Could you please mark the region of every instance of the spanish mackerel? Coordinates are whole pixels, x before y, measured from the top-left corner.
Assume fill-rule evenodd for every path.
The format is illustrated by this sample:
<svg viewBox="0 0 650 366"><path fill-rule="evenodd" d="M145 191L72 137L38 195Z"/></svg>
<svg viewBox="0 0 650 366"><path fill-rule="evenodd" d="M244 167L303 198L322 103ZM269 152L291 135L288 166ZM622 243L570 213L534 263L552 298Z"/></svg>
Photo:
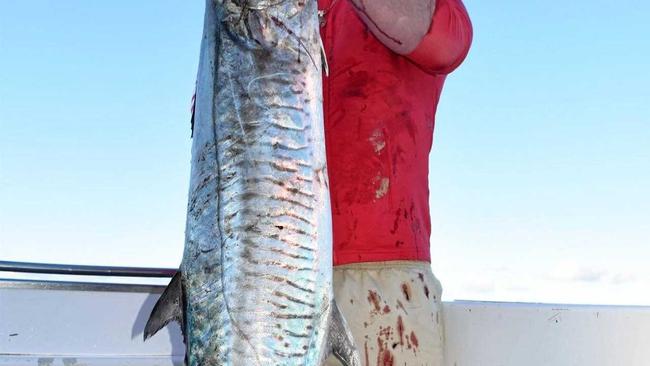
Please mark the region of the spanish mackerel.
<svg viewBox="0 0 650 366"><path fill-rule="evenodd" d="M220 366L320 365L332 353L345 365L361 365L349 331L333 299L332 282L332 235L322 113L322 61L316 0L207 0L198 77L193 134L192 161L184 255L180 269L155 306L145 329L146 339L173 319L181 324L187 348L186 364Z"/></svg>

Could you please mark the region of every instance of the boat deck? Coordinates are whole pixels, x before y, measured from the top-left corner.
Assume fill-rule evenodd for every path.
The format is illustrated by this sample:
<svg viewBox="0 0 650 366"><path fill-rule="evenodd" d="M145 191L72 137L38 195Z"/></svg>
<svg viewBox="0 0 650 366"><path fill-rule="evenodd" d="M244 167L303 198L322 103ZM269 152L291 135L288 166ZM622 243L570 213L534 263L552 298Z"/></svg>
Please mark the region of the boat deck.
<svg viewBox="0 0 650 366"><path fill-rule="evenodd" d="M167 269L111 269L110 278L105 278L108 267L63 266L68 270L39 265L22 271L27 277L39 275L41 279L0 279L0 366L9 365L68 366L77 365L94 366L120 365L124 366L183 365L184 350L178 325L173 324L145 343L141 340L143 328L150 311L164 287L152 284L150 278L161 277L163 281L175 271ZM454 301L444 303L444 319L446 326L446 366L623 366L650 366L650 307L546 304ZM75 276L92 269L93 273L83 274L103 277L104 281L115 281L126 275L138 283L103 283L61 280L66 276ZM0 270L8 271L9 263L0 264ZM57 280L42 279L49 276Z"/></svg>

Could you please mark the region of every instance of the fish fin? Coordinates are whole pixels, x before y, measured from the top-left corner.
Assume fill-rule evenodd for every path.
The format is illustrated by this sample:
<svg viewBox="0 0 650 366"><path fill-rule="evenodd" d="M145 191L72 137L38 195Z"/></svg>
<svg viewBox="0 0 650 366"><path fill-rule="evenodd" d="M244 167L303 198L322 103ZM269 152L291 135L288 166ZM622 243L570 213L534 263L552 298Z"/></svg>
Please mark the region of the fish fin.
<svg viewBox="0 0 650 366"><path fill-rule="evenodd" d="M195 85L195 90L191 100L191 115L190 122L191 132L191 136L190 136L192 139L194 132L195 118L196 98L197 88Z"/></svg>
<svg viewBox="0 0 650 366"><path fill-rule="evenodd" d="M333 301L330 317L327 344L331 354L339 360L343 366L361 366L361 360L353 340L352 334L348 326L335 301Z"/></svg>
<svg viewBox="0 0 650 366"><path fill-rule="evenodd" d="M329 75L329 66L325 49L323 42L322 37L319 36L319 43L322 61L322 67L324 71L326 77L330 76Z"/></svg>
<svg viewBox="0 0 650 366"><path fill-rule="evenodd" d="M146 340L155 334L170 322L175 321L179 323L185 339L185 326L184 315L185 299L182 276L180 271L175 274L170 283L157 301L145 326L144 333L144 340Z"/></svg>

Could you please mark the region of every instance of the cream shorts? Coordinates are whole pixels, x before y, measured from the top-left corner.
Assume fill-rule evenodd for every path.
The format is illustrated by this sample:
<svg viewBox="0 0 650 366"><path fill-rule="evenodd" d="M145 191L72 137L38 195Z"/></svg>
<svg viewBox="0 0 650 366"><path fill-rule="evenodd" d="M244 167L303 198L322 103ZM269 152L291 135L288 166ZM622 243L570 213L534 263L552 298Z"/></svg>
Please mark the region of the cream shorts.
<svg viewBox="0 0 650 366"><path fill-rule="evenodd" d="M429 263L413 261L390 261L384 262L361 263L334 267L334 288L335 298L352 332L364 366L402 365L413 366L442 366L444 354L444 334L441 298L442 286L433 274ZM327 361L326 366L340 366L339 362L332 357Z"/></svg>

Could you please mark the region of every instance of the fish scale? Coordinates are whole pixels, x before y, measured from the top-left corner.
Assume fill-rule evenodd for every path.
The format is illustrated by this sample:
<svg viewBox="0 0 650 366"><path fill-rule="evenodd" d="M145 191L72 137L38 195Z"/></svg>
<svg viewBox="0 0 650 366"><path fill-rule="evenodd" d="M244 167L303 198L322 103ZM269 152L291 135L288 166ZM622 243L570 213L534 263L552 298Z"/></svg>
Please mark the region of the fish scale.
<svg viewBox="0 0 650 366"><path fill-rule="evenodd" d="M172 319L181 323L187 347L186 361L189 365L258 366L320 365L331 352L346 365L360 365L350 334L333 299L332 284L332 235L323 128L321 55L316 0L280 0L273 2L254 0L207 0L197 86L185 248L180 270L154 308L145 331L147 338Z"/></svg>

